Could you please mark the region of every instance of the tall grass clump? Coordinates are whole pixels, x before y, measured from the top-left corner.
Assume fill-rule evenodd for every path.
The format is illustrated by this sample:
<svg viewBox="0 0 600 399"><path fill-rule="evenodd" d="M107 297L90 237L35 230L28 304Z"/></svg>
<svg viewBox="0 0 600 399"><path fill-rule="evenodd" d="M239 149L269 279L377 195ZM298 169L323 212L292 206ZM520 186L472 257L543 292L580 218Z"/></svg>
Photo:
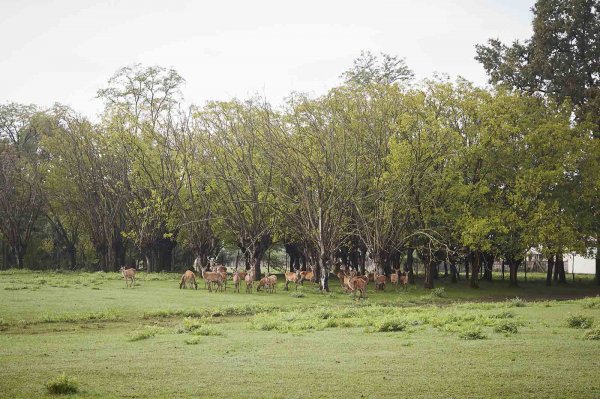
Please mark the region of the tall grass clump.
<svg viewBox="0 0 600 399"><path fill-rule="evenodd" d="M494 327L494 332L498 333L502 333L507 335L510 334L516 334L518 331L518 324L515 322L511 320L500 320Z"/></svg>
<svg viewBox="0 0 600 399"><path fill-rule="evenodd" d="M506 306L509 307L524 307L526 306L526 302L524 299L517 297L509 299L506 302Z"/></svg>
<svg viewBox="0 0 600 399"><path fill-rule="evenodd" d="M430 294L432 297L439 298L443 298L447 296L446 291L444 287L440 287L432 289Z"/></svg>
<svg viewBox="0 0 600 399"><path fill-rule="evenodd" d="M144 326L144 328L140 330L134 331L129 335L128 340L131 342L133 342L146 339L153 337L158 333L159 333L161 329L159 327L155 326Z"/></svg>
<svg viewBox="0 0 600 399"><path fill-rule="evenodd" d="M571 328L584 329L586 329L592 327L593 323L593 318L588 316L580 315L571 315L567 320L567 326Z"/></svg>
<svg viewBox="0 0 600 399"><path fill-rule="evenodd" d="M382 332L403 331L407 328L408 322L402 318L395 316L387 316L382 318L374 325L375 331Z"/></svg>
<svg viewBox="0 0 600 399"><path fill-rule="evenodd" d="M486 339L487 337L483 332L481 328L476 326L467 326L462 329L458 334L461 339L468 340L475 340Z"/></svg>
<svg viewBox="0 0 600 399"><path fill-rule="evenodd" d="M79 390L79 386L77 381L75 378L69 377L63 372L61 375L49 381L45 385L48 393L60 395L77 393Z"/></svg>
<svg viewBox="0 0 600 399"><path fill-rule="evenodd" d="M585 332L583 336L583 339L588 340L600 340L600 328L597 327L597 328L592 329Z"/></svg>
<svg viewBox="0 0 600 399"><path fill-rule="evenodd" d="M597 297L591 297L585 298L579 301L584 308L593 309L600 308L600 296L595 296Z"/></svg>

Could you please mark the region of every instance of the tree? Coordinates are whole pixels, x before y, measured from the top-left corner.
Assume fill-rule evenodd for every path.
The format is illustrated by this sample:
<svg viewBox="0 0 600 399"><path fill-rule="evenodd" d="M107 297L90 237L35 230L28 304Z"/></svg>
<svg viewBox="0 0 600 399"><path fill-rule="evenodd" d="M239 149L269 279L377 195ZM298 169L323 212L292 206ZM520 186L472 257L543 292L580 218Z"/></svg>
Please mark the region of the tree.
<svg viewBox="0 0 600 399"><path fill-rule="evenodd" d="M559 103L569 99L578 123L584 123L595 138L600 140L600 2L596 0L576 0L567 2L556 0L538 0L533 8L533 37L523 43L514 42L512 46L507 46L495 39L489 40L487 45L477 45L477 60L481 62L489 76L491 82L528 93L554 98ZM598 199L594 177L584 175L581 180L588 183L582 190L583 196L589 200L582 205L587 211L587 220L600 220ZM590 235L595 237L596 247L600 241L600 225L596 223L587 223ZM600 251L597 251L596 260L597 281L600 285ZM588 163L597 163L599 156L597 152L590 152ZM583 173L592 172L595 168L582 168Z"/></svg>
<svg viewBox="0 0 600 399"><path fill-rule="evenodd" d="M369 51L361 51L360 56L353 61L353 67L346 71L341 76L347 84L366 85L375 83L385 85L390 85L394 83L409 83L414 77L414 73L406 66L405 59L383 53L379 57L373 54Z"/></svg>

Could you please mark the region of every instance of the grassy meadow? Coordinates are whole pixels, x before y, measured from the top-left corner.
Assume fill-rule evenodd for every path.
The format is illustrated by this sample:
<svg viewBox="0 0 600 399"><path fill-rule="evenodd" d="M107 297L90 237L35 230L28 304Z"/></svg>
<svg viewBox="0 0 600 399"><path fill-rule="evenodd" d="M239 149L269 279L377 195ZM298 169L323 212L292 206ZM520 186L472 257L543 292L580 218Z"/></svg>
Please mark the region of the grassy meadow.
<svg viewBox="0 0 600 399"><path fill-rule="evenodd" d="M600 398L600 291L589 278L578 276L566 286L545 287L542 276L529 275L519 288L506 288L507 282L482 283L479 290L468 289L464 280L455 285L442 279L436 281L437 290L427 291L418 286L396 292L389 285L385 292L376 292L370 283L367 300L355 300L332 281L332 293L322 295L310 282L297 291L284 292L281 276L276 294L233 292L230 282L226 293L209 293L200 279L198 290L179 290L179 274L140 274L135 288L126 288L121 276L115 273L63 273L8 270L0 273L0 398L57 397L51 391L58 386L77 386L71 397L184 398L188 397L267 398L340 397L471 398Z"/></svg>

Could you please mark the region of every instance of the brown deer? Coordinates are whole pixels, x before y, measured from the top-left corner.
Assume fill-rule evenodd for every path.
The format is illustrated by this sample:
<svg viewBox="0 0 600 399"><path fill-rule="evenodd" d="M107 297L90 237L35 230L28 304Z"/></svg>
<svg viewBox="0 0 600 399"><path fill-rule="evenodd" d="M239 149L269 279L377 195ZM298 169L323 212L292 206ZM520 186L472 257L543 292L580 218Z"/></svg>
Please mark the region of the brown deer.
<svg viewBox="0 0 600 399"><path fill-rule="evenodd" d="M353 293L355 299L357 290L360 294L359 298L366 298L367 281L363 278L360 277L366 277L364 276L360 276L358 277L352 277L349 282L349 286L351 290Z"/></svg>
<svg viewBox="0 0 600 399"><path fill-rule="evenodd" d="M284 276L286 281L284 290L288 291L289 290L288 286L290 282L295 284L296 290L297 292L299 282L300 280L300 273L298 270L291 272L286 272Z"/></svg>
<svg viewBox="0 0 600 399"><path fill-rule="evenodd" d="M277 276L275 275L270 275L266 278L268 278L270 282L270 288L272 293L276 293L277 281Z"/></svg>
<svg viewBox="0 0 600 399"><path fill-rule="evenodd" d="M209 292L212 292L212 284L216 284L217 285L217 289L222 291L223 281L223 276L221 273L215 272L208 272L207 269L202 269L202 277L205 281L207 285Z"/></svg>
<svg viewBox="0 0 600 399"><path fill-rule="evenodd" d="M241 281L239 273L236 271L235 271L232 276L232 278L234 286L234 292L239 292L240 281Z"/></svg>
<svg viewBox="0 0 600 399"><path fill-rule="evenodd" d="M407 288L407 285L409 281L408 279L408 275L405 273L401 273L398 277L398 282L404 287L402 288Z"/></svg>
<svg viewBox="0 0 600 399"><path fill-rule="evenodd" d="M394 269L394 271L390 276L390 280L391 284L395 287L396 291L398 287L399 275L399 269Z"/></svg>
<svg viewBox="0 0 600 399"><path fill-rule="evenodd" d="M254 278L254 274L251 272L250 272L246 274L244 280L246 284L246 293L250 292L251 293L252 293L253 283Z"/></svg>
<svg viewBox="0 0 600 399"><path fill-rule="evenodd" d="M375 285L377 290L385 290L386 280L386 276L384 275L376 275L375 278Z"/></svg>
<svg viewBox="0 0 600 399"><path fill-rule="evenodd" d="M271 279L268 278L270 277L264 277L260 279L257 285L256 290L258 292L260 291L261 287L264 287L266 292L270 292L271 284L272 284Z"/></svg>
<svg viewBox="0 0 600 399"><path fill-rule="evenodd" d="M180 289L185 288L189 288L194 287L194 289L197 289L197 284L196 282L195 275L192 271L188 270L187 270L182 276L180 284Z"/></svg>
<svg viewBox="0 0 600 399"><path fill-rule="evenodd" d="M135 284L135 277L136 269L134 268L125 268L125 266L124 266L119 269L119 270L124 278L124 279L126 283L126 287L133 287Z"/></svg>
<svg viewBox="0 0 600 399"><path fill-rule="evenodd" d="M303 286L304 281L308 281L315 282L314 276L314 272L312 267L310 269L312 270L308 271L301 271L300 274L300 282Z"/></svg>

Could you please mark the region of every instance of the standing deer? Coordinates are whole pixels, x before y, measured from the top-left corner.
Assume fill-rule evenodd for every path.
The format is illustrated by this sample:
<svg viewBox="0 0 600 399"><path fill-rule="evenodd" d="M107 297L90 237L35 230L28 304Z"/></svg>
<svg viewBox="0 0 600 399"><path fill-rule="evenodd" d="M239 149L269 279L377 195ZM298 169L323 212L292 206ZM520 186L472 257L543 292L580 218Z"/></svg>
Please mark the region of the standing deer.
<svg viewBox="0 0 600 399"><path fill-rule="evenodd" d="M119 270L124 278L124 279L126 283L126 287L133 287L135 284L135 277L136 269L132 268L127 268L126 270L125 266L124 266L119 269Z"/></svg>
<svg viewBox="0 0 600 399"><path fill-rule="evenodd" d="M289 290L288 286L290 282L294 283L297 291L299 282L300 280L300 271L296 270L292 272L286 272L284 276L285 276L286 281L284 290L288 291Z"/></svg>
<svg viewBox="0 0 600 399"><path fill-rule="evenodd" d="M233 272L232 278L234 286L234 292L239 292L240 281L241 281L239 273L236 271Z"/></svg>
<svg viewBox="0 0 600 399"><path fill-rule="evenodd" d="M386 278L386 276L384 275L376 275L375 278L375 285L377 290L385 290Z"/></svg>
<svg viewBox="0 0 600 399"><path fill-rule="evenodd" d="M197 289L197 285L195 277L195 275L192 271L188 270L182 275L182 276L180 284L180 289L184 288L188 288L194 287L194 289Z"/></svg>
<svg viewBox="0 0 600 399"><path fill-rule="evenodd" d="M356 297L356 292L357 290L360 294L359 298L366 298L367 281L363 278L360 277L366 277L364 276L360 276L358 277L352 277L349 282L349 286L350 288L353 292L353 296Z"/></svg>
<svg viewBox="0 0 600 399"><path fill-rule="evenodd" d="M316 282L314 278L314 272L312 267L309 268L312 270L308 271L301 271L300 274L300 282L303 286L304 281L308 280L309 281L317 283Z"/></svg>
<svg viewBox="0 0 600 399"><path fill-rule="evenodd" d="M223 281L223 276L221 273L215 272L208 272L207 269L202 269L202 277L205 281L207 285L209 292L212 292L212 284L216 284L218 289L222 291Z"/></svg>

